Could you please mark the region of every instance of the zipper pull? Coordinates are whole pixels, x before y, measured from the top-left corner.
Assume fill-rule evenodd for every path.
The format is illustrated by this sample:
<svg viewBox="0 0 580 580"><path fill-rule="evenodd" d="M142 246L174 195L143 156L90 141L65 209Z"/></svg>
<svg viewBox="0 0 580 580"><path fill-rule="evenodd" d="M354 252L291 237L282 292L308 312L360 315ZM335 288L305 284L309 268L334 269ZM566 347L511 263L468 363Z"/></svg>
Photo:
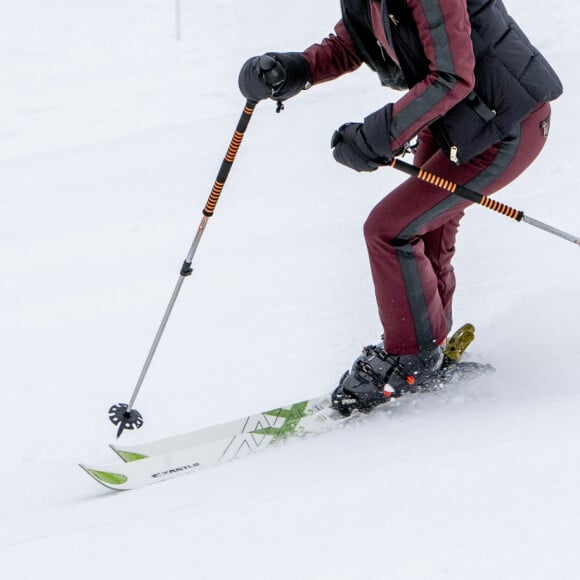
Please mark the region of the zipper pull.
<svg viewBox="0 0 580 580"><path fill-rule="evenodd" d="M384 61L385 60L386 60L384 49L382 45L379 40L377 40L377 44L380 50L381 55Z"/></svg>
<svg viewBox="0 0 580 580"><path fill-rule="evenodd" d="M449 156L452 163L457 164L459 163L458 158L458 147L456 146L451 146L450 148L450 152Z"/></svg>
<svg viewBox="0 0 580 580"><path fill-rule="evenodd" d="M391 21L392 21L395 26L397 26L399 25L399 21L395 15L391 13L389 13L389 17Z"/></svg>

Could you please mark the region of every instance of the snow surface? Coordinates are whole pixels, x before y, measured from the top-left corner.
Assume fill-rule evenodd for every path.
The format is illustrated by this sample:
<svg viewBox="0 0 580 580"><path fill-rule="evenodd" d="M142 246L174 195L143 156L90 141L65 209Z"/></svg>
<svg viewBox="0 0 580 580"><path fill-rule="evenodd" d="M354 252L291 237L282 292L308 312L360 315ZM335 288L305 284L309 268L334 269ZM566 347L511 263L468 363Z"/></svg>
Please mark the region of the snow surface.
<svg viewBox="0 0 580 580"><path fill-rule="evenodd" d="M237 89L237 71L247 57L269 50L300 50L328 34L340 15L337 0L182 2L182 41L175 41L175 4L169 0L1 0L0 5L0 246L2 318L0 439L4 461L0 486L0 577L8 580L125 578L274 579L568 579L577 578L580 506L580 395L576 368L580 352L578 247L480 208L470 209L461 229L456 265L459 282L455 314L457 323L473 321L479 332L471 357L497 366L497 374L439 395L403 400L396 411L331 434L138 491L117 494L101 488L79 469L76 462L102 463L116 460L106 446L115 436L106 411L112 403L128 400L200 219L202 210L244 103ZM193 277L187 280L136 406L147 421L141 431L122 435L127 444L172 434L327 392L363 346L380 335L361 226L372 206L403 177L389 169L362 176L334 164L328 147L332 131L344 121L358 120L397 96L382 89L369 71L362 71L305 93L277 116L271 103L258 106L216 212L199 247ZM538 163L496 198L560 228L580 235L575 133L580 120L578 6L570 0L549 4L535 0L508 0L509 9L558 70L567 92L554 106L552 136Z"/></svg>

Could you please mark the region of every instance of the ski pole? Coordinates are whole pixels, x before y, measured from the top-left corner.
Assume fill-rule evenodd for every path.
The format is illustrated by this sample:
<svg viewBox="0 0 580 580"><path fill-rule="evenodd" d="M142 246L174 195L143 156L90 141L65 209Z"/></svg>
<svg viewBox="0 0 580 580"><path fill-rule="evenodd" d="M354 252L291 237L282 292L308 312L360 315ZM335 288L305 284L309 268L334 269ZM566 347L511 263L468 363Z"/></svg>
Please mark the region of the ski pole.
<svg viewBox="0 0 580 580"><path fill-rule="evenodd" d="M257 102L251 100L247 100L235 131L222 163L208 199L203 211L203 216L186 258L181 268L179 277L138 379L129 404L121 403L112 405L109 410L109 417L112 423L118 427L117 434L118 439L125 429L131 430L140 428L143 423L143 417L133 406L143 383L160 341L185 278L192 274L192 264L194 256L209 219L213 214L238 151Z"/></svg>
<svg viewBox="0 0 580 580"><path fill-rule="evenodd" d="M389 163L392 167L437 187L450 192L515 220L519 222L523 222L566 240L580 246L580 238L579 238L540 221L525 215L523 211L517 210L468 188L460 185L405 162L398 159L393 159Z"/></svg>

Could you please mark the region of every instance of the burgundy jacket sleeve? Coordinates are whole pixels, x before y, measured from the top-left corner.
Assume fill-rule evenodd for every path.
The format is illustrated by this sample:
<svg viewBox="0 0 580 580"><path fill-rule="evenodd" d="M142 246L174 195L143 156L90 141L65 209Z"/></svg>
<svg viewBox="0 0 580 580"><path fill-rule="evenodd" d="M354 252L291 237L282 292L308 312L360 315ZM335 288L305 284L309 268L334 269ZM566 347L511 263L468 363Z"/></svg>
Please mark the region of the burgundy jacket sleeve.
<svg viewBox="0 0 580 580"><path fill-rule="evenodd" d="M407 0L418 30L420 40L429 63L429 74L393 105L390 126L391 149L396 152L424 128L443 115L456 104L465 98L473 89L475 82L474 72L475 60L471 38L471 26L466 4L466 0Z"/></svg>
<svg viewBox="0 0 580 580"><path fill-rule="evenodd" d="M350 37L341 19L335 27L335 34L331 34L319 44L315 44L305 50L303 54L310 66L311 77L311 81L313 85L334 79L346 73L356 70L363 62L356 53Z"/></svg>

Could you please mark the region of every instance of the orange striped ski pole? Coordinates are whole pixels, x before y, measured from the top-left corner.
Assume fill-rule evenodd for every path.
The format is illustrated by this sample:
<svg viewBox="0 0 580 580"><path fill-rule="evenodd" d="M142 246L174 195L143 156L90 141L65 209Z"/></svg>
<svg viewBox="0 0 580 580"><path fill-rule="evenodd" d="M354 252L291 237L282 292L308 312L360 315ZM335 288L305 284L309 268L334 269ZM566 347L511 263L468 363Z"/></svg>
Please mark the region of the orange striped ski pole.
<svg viewBox="0 0 580 580"><path fill-rule="evenodd" d="M437 187L464 198L519 222L524 222L580 246L580 238L565 232L545 223L525 215L523 211L518 210L483 195L475 191L433 174L413 165L407 163L398 159L394 159L389 162L390 166L401 171Z"/></svg>
<svg viewBox="0 0 580 580"><path fill-rule="evenodd" d="M257 102L249 100L246 103L231 141L221 165L207 202L202 212L203 216L189 251L180 271L179 277L140 374L129 404L120 403L112 405L109 410L109 418L117 428L117 439L125 429L139 429L143 423L142 415L133 407L156 351L185 278L192 274L192 264L194 256L209 219L213 214L251 118Z"/></svg>

